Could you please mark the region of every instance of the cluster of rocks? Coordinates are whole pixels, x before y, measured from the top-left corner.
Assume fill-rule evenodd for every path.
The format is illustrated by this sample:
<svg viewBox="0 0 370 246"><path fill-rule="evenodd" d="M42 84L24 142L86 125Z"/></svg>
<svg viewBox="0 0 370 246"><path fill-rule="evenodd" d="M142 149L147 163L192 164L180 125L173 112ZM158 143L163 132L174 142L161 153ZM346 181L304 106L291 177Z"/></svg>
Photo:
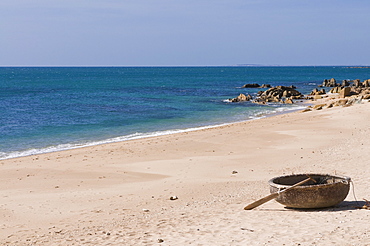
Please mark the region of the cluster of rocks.
<svg viewBox="0 0 370 246"><path fill-rule="evenodd" d="M342 80L342 83L337 83L337 81L333 78L330 79L324 79L324 80L321 86L320 84L319 87L345 87L349 86L354 87L369 87L370 85L370 79L366 80L365 79L362 83L359 79L351 80Z"/></svg>
<svg viewBox="0 0 370 246"><path fill-rule="evenodd" d="M269 84L264 84L260 85L256 83L251 83L253 84L246 84L241 87L244 88L271 88L271 85Z"/></svg>
<svg viewBox="0 0 370 246"><path fill-rule="evenodd" d="M270 88L268 90L264 91L260 91L257 93L257 97L253 99L251 95L240 94L237 98L228 99L229 102L236 102L251 101L254 103L262 104L271 103L281 103L292 104L294 99L302 99L303 95L298 91L296 89L294 86L278 86Z"/></svg>
<svg viewBox="0 0 370 246"><path fill-rule="evenodd" d="M303 111L320 110L325 108L329 108L337 106L343 106L345 107L353 105L353 104L362 102L364 100L370 100L370 79L366 80L362 82L358 79L354 80L343 80L342 84L338 84L333 78L329 80L324 80L323 84L319 87L327 86L328 87L333 87L328 91L332 94L340 94L335 97L331 96L329 102L325 103L320 103L306 109ZM320 89L322 90L314 89L307 98L310 99L321 99L324 97L328 97L325 92L325 89Z"/></svg>
<svg viewBox="0 0 370 246"><path fill-rule="evenodd" d="M351 88L347 87L334 87L328 92L332 93L336 93L340 94L340 97L343 98L351 95ZM308 96L307 99L321 99L322 97L322 95L326 95L326 93L325 89L318 90L316 87Z"/></svg>
<svg viewBox="0 0 370 246"><path fill-rule="evenodd" d="M370 90L370 79L364 80L362 83L359 79L353 80L343 80L341 84L337 83L335 79L333 78L329 80L325 79L322 84L318 87L332 87L329 91L329 93L338 93L342 99L343 98L353 95L363 95L365 99L368 99L369 95L368 91ZM317 96L326 94L325 89L322 88L321 90L315 89L310 93L310 96L314 96L314 99L318 99L321 98Z"/></svg>
<svg viewBox="0 0 370 246"><path fill-rule="evenodd" d="M326 103L321 103L310 106L302 111L303 112L305 112L315 110L320 110L326 108L330 108L340 106L347 107L352 105L356 103L361 103L363 99L363 97L358 97L343 98L336 100L332 100Z"/></svg>
<svg viewBox="0 0 370 246"><path fill-rule="evenodd" d="M269 89L265 91L261 91L257 94L257 98L253 100L255 101L253 102L263 104L270 102L288 103L291 104L293 103L293 99L301 99L304 97L303 96L300 92L296 90L296 87L292 86L277 86Z"/></svg>
<svg viewBox="0 0 370 246"><path fill-rule="evenodd" d="M248 94L246 95L241 93L240 95L235 98L228 99L227 101L230 102L241 102L248 101L252 100L252 96Z"/></svg>
<svg viewBox="0 0 370 246"><path fill-rule="evenodd" d="M339 86L339 85L334 78L330 78L332 79L324 79L324 80L321 86L328 87L334 87Z"/></svg>
<svg viewBox="0 0 370 246"><path fill-rule="evenodd" d="M281 86L271 87L271 85L267 84L260 85L256 83L251 84L246 84L241 88L269 88L265 91L259 91L254 99L251 95L242 93L238 96L227 100L229 102L241 102L250 101L257 104L278 103L293 104L295 100L299 100L303 99L310 100L317 100L329 96L324 88L319 89L315 88L309 95L305 96L300 93L294 86ZM321 109L326 107L328 108L336 106L348 106L365 99L370 99L370 79L362 81L358 80L343 80L341 84L337 83L336 79L332 78L330 79L325 79L320 87L332 87L329 91L332 94L339 94L340 100L333 101L327 104L319 104L313 107L315 109Z"/></svg>
<svg viewBox="0 0 370 246"><path fill-rule="evenodd" d="M326 93L325 89L318 90L316 87L309 95L314 95L312 96L317 95L322 95L326 94Z"/></svg>

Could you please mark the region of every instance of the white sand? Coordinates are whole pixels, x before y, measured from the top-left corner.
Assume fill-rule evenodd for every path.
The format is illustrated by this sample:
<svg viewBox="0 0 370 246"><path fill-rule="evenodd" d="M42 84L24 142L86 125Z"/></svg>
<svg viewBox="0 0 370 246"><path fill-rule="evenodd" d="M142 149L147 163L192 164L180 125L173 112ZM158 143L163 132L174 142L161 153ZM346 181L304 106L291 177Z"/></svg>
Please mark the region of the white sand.
<svg viewBox="0 0 370 246"><path fill-rule="evenodd" d="M370 103L366 102L349 107L339 107L303 113L297 112L210 129L58 152L0 161L0 245L250 245L370 245L370 210L358 209L352 189L344 202L337 207L310 211L289 210L275 201L271 201L253 210L245 211L244 206L269 194L268 180L276 176L295 173L325 173L349 176L354 180L356 197L363 206L363 198L370 200ZM177 196L178 200L170 200L170 196Z"/></svg>

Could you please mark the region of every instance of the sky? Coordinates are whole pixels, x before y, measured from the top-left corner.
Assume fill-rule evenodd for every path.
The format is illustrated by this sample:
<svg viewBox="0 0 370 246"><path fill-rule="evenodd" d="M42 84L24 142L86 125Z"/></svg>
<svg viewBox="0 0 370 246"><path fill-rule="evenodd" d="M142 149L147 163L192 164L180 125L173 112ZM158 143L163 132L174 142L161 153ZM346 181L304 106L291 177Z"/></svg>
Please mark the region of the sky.
<svg viewBox="0 0 370 246"><path fill-rule="evenodd" d="M364 0L185 0L0 0L0 66L207 66L262 65L300 66L311 65L370 65L370 1Z"/></svg>

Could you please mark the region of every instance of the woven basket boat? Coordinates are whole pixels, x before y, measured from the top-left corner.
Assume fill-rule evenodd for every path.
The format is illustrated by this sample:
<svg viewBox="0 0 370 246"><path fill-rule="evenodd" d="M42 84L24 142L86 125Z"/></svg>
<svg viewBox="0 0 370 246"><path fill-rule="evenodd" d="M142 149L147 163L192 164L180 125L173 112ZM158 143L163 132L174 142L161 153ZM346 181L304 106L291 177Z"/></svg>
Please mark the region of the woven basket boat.
<svg viewBox="0 0 370 246"><path fill-rule="evenodd" d="M281 191L292 186L293 185L310 177L317 182L311 181L311 180L302 185L280 193L276 199L276 201L290 208L322 208L335 206L344 200L348 194L350 187L350 178L330 175L326 174L297 174L295 175L280 176L269 180L270 192L273 193Z"/></svg>

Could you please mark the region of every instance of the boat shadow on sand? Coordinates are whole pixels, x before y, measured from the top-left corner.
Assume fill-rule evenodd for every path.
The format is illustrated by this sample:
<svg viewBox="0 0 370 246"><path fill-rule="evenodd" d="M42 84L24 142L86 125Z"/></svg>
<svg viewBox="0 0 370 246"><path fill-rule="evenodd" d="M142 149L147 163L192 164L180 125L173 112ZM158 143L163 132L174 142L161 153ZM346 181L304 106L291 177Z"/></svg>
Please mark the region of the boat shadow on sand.
<svg viewBox="0 0 370 246"><path fill-rule="evenodd" d="M266 209L262 208L259 210L272 211L282 211L293 212L291 211L298 212L332 212L349 211L358 210L360 209L367 204L365 201L344 201L339 204L335 206L331 207L321 208L308 208L310 209L304 208L294 208L284 207L280 209L264 208Z"/></svg>

